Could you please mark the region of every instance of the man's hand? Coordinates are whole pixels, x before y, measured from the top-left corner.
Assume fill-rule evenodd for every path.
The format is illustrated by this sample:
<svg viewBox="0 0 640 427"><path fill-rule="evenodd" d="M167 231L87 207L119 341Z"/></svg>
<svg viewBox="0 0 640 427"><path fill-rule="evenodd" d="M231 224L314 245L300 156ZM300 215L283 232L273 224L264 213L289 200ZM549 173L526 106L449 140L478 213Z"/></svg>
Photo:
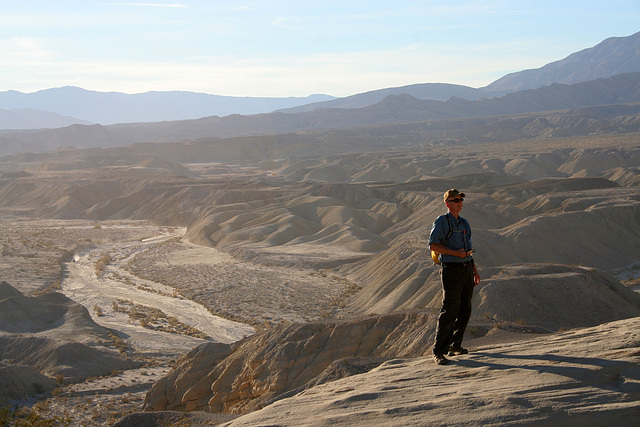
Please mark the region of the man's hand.
<svg viewBox="0 0 640 427"><path fill-rule="evenodd" d="M463 249L458 249L451 255L453 255L457 257L464 258L468 256L469 254L469 252Z"/></svg>

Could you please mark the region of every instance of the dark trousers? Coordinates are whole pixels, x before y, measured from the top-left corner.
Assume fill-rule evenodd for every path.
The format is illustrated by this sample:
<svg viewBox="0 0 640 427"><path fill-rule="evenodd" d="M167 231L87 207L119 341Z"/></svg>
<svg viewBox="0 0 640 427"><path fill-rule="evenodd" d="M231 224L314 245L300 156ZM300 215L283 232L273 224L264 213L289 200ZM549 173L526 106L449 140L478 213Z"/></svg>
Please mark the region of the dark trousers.
<svg viewBox="0 0 640 427"><path fill-rule="evenodd" d="M450 347L461 347L464 334L470 319L472 308L472 299L474 288L473 263L446 263L441 270L441 276L443 291L443 300L438 321L435 341L433 349L433 354L446 354Z"/></svg>

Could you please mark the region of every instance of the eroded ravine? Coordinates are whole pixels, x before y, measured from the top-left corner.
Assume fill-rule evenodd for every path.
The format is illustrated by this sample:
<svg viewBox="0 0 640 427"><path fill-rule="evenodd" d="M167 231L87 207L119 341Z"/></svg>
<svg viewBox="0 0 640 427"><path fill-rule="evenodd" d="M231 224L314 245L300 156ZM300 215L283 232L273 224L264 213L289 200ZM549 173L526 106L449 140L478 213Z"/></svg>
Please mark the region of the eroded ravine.
<svg viewBox="0 0 640 427"><path fill-rule="evenodd" d="M105 327L118 331L131 347L142 353L151 354L181 354L203 341L187 334L161 332L141 325L140 321L134 320L125 312L115 310L119 306L127 305L130 307L141 306L160 310L168 318L175 318L181 323L206 334L210 340L225 343L233 342L253 333L253 327L212 315L205 307L178 294L170 287L134 276L125 269L125 265L132 257L165 241L180 236L184 233L184 229L177 229L148 239L100 245L83 251L78 251L72 261L63 264L64 273L61 285L63 294L86 307L96 322ZM105 258L110 261L102 268L96 268L96 262Z"/></svg>

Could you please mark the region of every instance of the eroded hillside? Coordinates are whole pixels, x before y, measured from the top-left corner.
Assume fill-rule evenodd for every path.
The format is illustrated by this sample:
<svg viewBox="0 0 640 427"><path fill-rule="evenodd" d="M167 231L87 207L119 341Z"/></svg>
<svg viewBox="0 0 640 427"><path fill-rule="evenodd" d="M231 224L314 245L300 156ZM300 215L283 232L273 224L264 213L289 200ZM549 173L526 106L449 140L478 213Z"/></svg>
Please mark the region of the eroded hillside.
<svg viewBox="0 0 640 427"><path fill-rule="evenodd" d="M440 296L438 272L427 254L426 238L434 218L443 212L442 193L453 186L467 193L463 214L470 222L483 285L477 288L470 339L478 345L603 323L640 315L640 301L630 287L637 285L640 254L640 147L637 134L468 144L441 143L376 151L294 157L272 151L258 160L221 161L247 147L225 147L214 162L209 150L199 163L192 161L203 153L201 144L148 145L119 149L67 150L49 155L28 154L4 159L0 181L0 212L5 222L3 238L3 272L5 279L28 297L60 289L57 285L70 277L64 263L77 259L90 268L92 286L130 287L140 304L163 299L145 297L145 291L194 301L213 314L259 327L259 334L238 344L216 343L220 354L205 380L194 380L205 369L196 364L203 352L191 354L147 396L149 409L199 409L240 413L263 407L279 395L312 385L327 368L326 377L334 379L352 372L336 360L344 357L375 358L357 362L355 371L369 370L389 357L420 357L428 352ZM106 317L115 316L118 306L80 295L95 315L97 305ZM97 274L93 263L108 255L111 261ZM316 356L296 356L291 339L308 353ZM330 343L330 336L340 336L340 351ZM15 334L8 322L2 322L4 334ZM139 346L146 357L156 350ZM158 243L144 238L165 235ZM572 310L564 310L558 303L570 303ZM302 143L289 139L286 148ZM42 388L54 387L42 379Z"/></svg>

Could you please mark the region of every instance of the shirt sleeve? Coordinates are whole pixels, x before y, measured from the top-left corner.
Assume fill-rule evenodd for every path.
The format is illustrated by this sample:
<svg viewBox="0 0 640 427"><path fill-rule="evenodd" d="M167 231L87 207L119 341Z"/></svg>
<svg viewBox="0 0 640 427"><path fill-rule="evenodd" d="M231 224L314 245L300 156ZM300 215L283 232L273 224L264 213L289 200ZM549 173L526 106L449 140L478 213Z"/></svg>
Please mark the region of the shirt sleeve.
<svg viewBox="0 0 640 427"><path fill-rule="evenodd" d="M471 228L469 222L465 219L464 219L466 227L467 232L467 236L468 244L469 248L467 249L472 249L473 247L471 237L472 239L472 233Z"/></svg>
<svg viewBox="0 0 640 427"><path fill-rule="evenodd" d="M443 243L445 239L445 235L444 230L443 223L442 219L445 217L439 216L433 223L429 237L428 244L430 245L433 243Z"/></svg>

